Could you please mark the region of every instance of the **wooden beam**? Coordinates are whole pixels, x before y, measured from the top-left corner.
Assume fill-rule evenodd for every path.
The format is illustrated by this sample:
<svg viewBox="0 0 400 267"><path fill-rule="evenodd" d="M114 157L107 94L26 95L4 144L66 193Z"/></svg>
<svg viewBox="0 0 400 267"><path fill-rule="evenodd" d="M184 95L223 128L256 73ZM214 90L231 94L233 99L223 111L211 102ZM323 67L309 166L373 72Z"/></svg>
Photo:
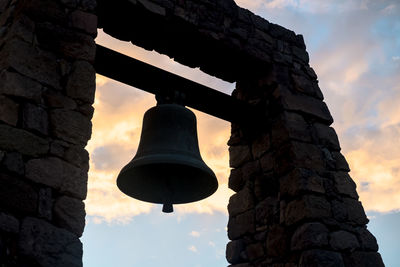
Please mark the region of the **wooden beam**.
<svg viewBox="0 0 400 267"><path fill-rule="evenodd" d="M238 100L226 94L174 74L109 49L97 44L95 67L97 73L161 97L171 97L178 92L185 96L184 105L206 113L227 121L240 123L247 122L260 115L253 106L243 101Z"/></svg>

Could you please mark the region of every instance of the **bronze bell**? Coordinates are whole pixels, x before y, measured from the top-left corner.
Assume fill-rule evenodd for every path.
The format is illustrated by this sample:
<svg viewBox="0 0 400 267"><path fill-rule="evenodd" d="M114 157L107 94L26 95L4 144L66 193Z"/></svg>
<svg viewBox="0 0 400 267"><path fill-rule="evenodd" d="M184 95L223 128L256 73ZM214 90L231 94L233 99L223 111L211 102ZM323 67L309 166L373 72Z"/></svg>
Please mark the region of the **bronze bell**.
<svg viewBox="0 0 400 267"><path fill-rule="evenodd" d="M196 124L196 118L193 112L182 106L175 104L161 104L150 109L144 114L141 138L136 155L121 171L117 179L117 185L122 192L134 198L144 201L163 204L163 212L173 212L172 205L193 202L203 199L213 194L217 189L218 185L216 177L212 170L205 164L201 157L198 144Z"/></svg>

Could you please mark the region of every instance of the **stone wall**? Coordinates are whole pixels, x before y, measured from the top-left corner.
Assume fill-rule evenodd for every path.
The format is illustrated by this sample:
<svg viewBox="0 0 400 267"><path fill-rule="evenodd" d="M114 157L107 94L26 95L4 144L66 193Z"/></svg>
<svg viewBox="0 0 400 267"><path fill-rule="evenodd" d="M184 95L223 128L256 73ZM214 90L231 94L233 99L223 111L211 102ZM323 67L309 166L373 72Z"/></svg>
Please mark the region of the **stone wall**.
<svg viewBox="0 0 400 267"><path fill-rule="evenodd" d="M231 0L142 0L118 1L98 0L97 5L91 0L0 0L0 197L0 243L1 263L10 266L81 266L82 246L79 240L84 226L84 206L82 202L86 195L88 156L84 147L90 136L95 71L92 66L95 55L94 39L98 14L100 27L107 33L119 39L129 41L144 48L165 54L190 67L198 67L207 73L238 84L233 96L257 106L263 118L248 118L251 126L232 125L232 135L229 142L231 173L229 185L235 192L229 203L228 243L226 254L228 261L235 267L262 266L283 267L308 266L383 266L375 238L366 228L367 219L356 192L355 184L348 174L349 167L340 151L340 147L335 131L329 126L333 121L319 88L316 74L310 66L307 52L302 36L265 20L238 6Z"/></svg>
<svg viewBox="0 0 400 267"><path fill-rule="evenodd" d="M79 238L82 234L85 223L85 213L83 200L86 196L87 185L88 155L84 148L91 135L91 123L95 86L95 71L92 65L95 55L95 45L94 40L97 30L97 17L93 14L96 1L60 0L0 0L0 266L82 266L82 245Z"/></svg>
<svg viewBox="0 0 400 267"><path fill-rule="evenodd" d="M99 26L112 36L167 55L186 65L199 68L207 73L229 81L237 81L237 87L232 96L257 106L265 118L248 118L252 126L232 125L232 135L229 141L230 163L232 169L228 186L237 193L230 198L228 209L229 213L228 236L232 241L227 244L226 258L234 267L266 266L277 267L314 266L383 266L376 239L366 228L368 221L356 191L356 185L349 175L349 166L341 153L338 138L331 126L333 119L323 99L323 95L318 85L317 75L309 65L309 58L302 36L275 24L269 22L238 6L231 0L216 1L200 0L137 0L115 5L103 0L99 0ZM118 17L114 14L127 14Z"/></svg>

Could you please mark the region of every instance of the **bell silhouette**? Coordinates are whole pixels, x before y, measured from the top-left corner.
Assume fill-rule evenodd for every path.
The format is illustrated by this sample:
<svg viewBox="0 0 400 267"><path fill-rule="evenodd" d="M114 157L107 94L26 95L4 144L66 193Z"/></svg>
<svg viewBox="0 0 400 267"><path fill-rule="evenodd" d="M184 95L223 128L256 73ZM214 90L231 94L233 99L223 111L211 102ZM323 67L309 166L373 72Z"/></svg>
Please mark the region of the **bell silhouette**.
<svg viewBox="0 0 400 267"><path fill-rule="evenodd" d="M117 179L117 185L122 192L134 198L147 202L163 204L163 212L173 212L173 204L189 203L203 199L213 194L217 189L218 185L216 177L212 170L205 164L201 157L198 144L196 124L196 118L193 112L182 106L175 104L162 104L149 109L144 116L141 137L136 155L121 171Z"/></svg>

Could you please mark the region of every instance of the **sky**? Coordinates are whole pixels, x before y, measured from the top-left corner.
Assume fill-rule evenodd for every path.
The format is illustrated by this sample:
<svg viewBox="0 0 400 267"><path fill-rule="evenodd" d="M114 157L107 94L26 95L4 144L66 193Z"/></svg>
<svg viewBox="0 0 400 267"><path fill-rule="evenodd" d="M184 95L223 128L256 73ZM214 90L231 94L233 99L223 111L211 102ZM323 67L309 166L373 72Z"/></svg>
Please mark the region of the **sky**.
<svg viewBox="0 0 400 267"><path fill-rule="evenodd" d="M310 55L310 64L319 76L319 84L335 121L333 125L339 137L342 151L349 163L352 177L356 182L359 195L370 221L368 228L376 236L384 262L389 267L400 266L398 241L400 237L400 134L400 1L394 0L236 0L237 4L267 19L303 35ZM87 215L85 231L81 239L84 246L84 267L117 266L121 267L136 266L205 266L216 267L229 265L225 259L225 246L228 241L226 230L228 218L226 205L232 192L227 186L229 163L227 142L230 132L229 123L196 111L200 149L204 160L215 172L219 181L219 189L214 195L200 202L175 206L175 212L171 214L161 213L161 206L137 201L122 194L116 186L115 181L119 171L135 154L139 140L144 112L156 104L154 96L139 90L98 75L92 137L87 146L90 156L88 196L85 202ZM236 86L205 74L199 70L182 66L166 56L144 50L129 43L119 41L108 36L100 30L96 42L156 66L229 94Z"/></svg>

